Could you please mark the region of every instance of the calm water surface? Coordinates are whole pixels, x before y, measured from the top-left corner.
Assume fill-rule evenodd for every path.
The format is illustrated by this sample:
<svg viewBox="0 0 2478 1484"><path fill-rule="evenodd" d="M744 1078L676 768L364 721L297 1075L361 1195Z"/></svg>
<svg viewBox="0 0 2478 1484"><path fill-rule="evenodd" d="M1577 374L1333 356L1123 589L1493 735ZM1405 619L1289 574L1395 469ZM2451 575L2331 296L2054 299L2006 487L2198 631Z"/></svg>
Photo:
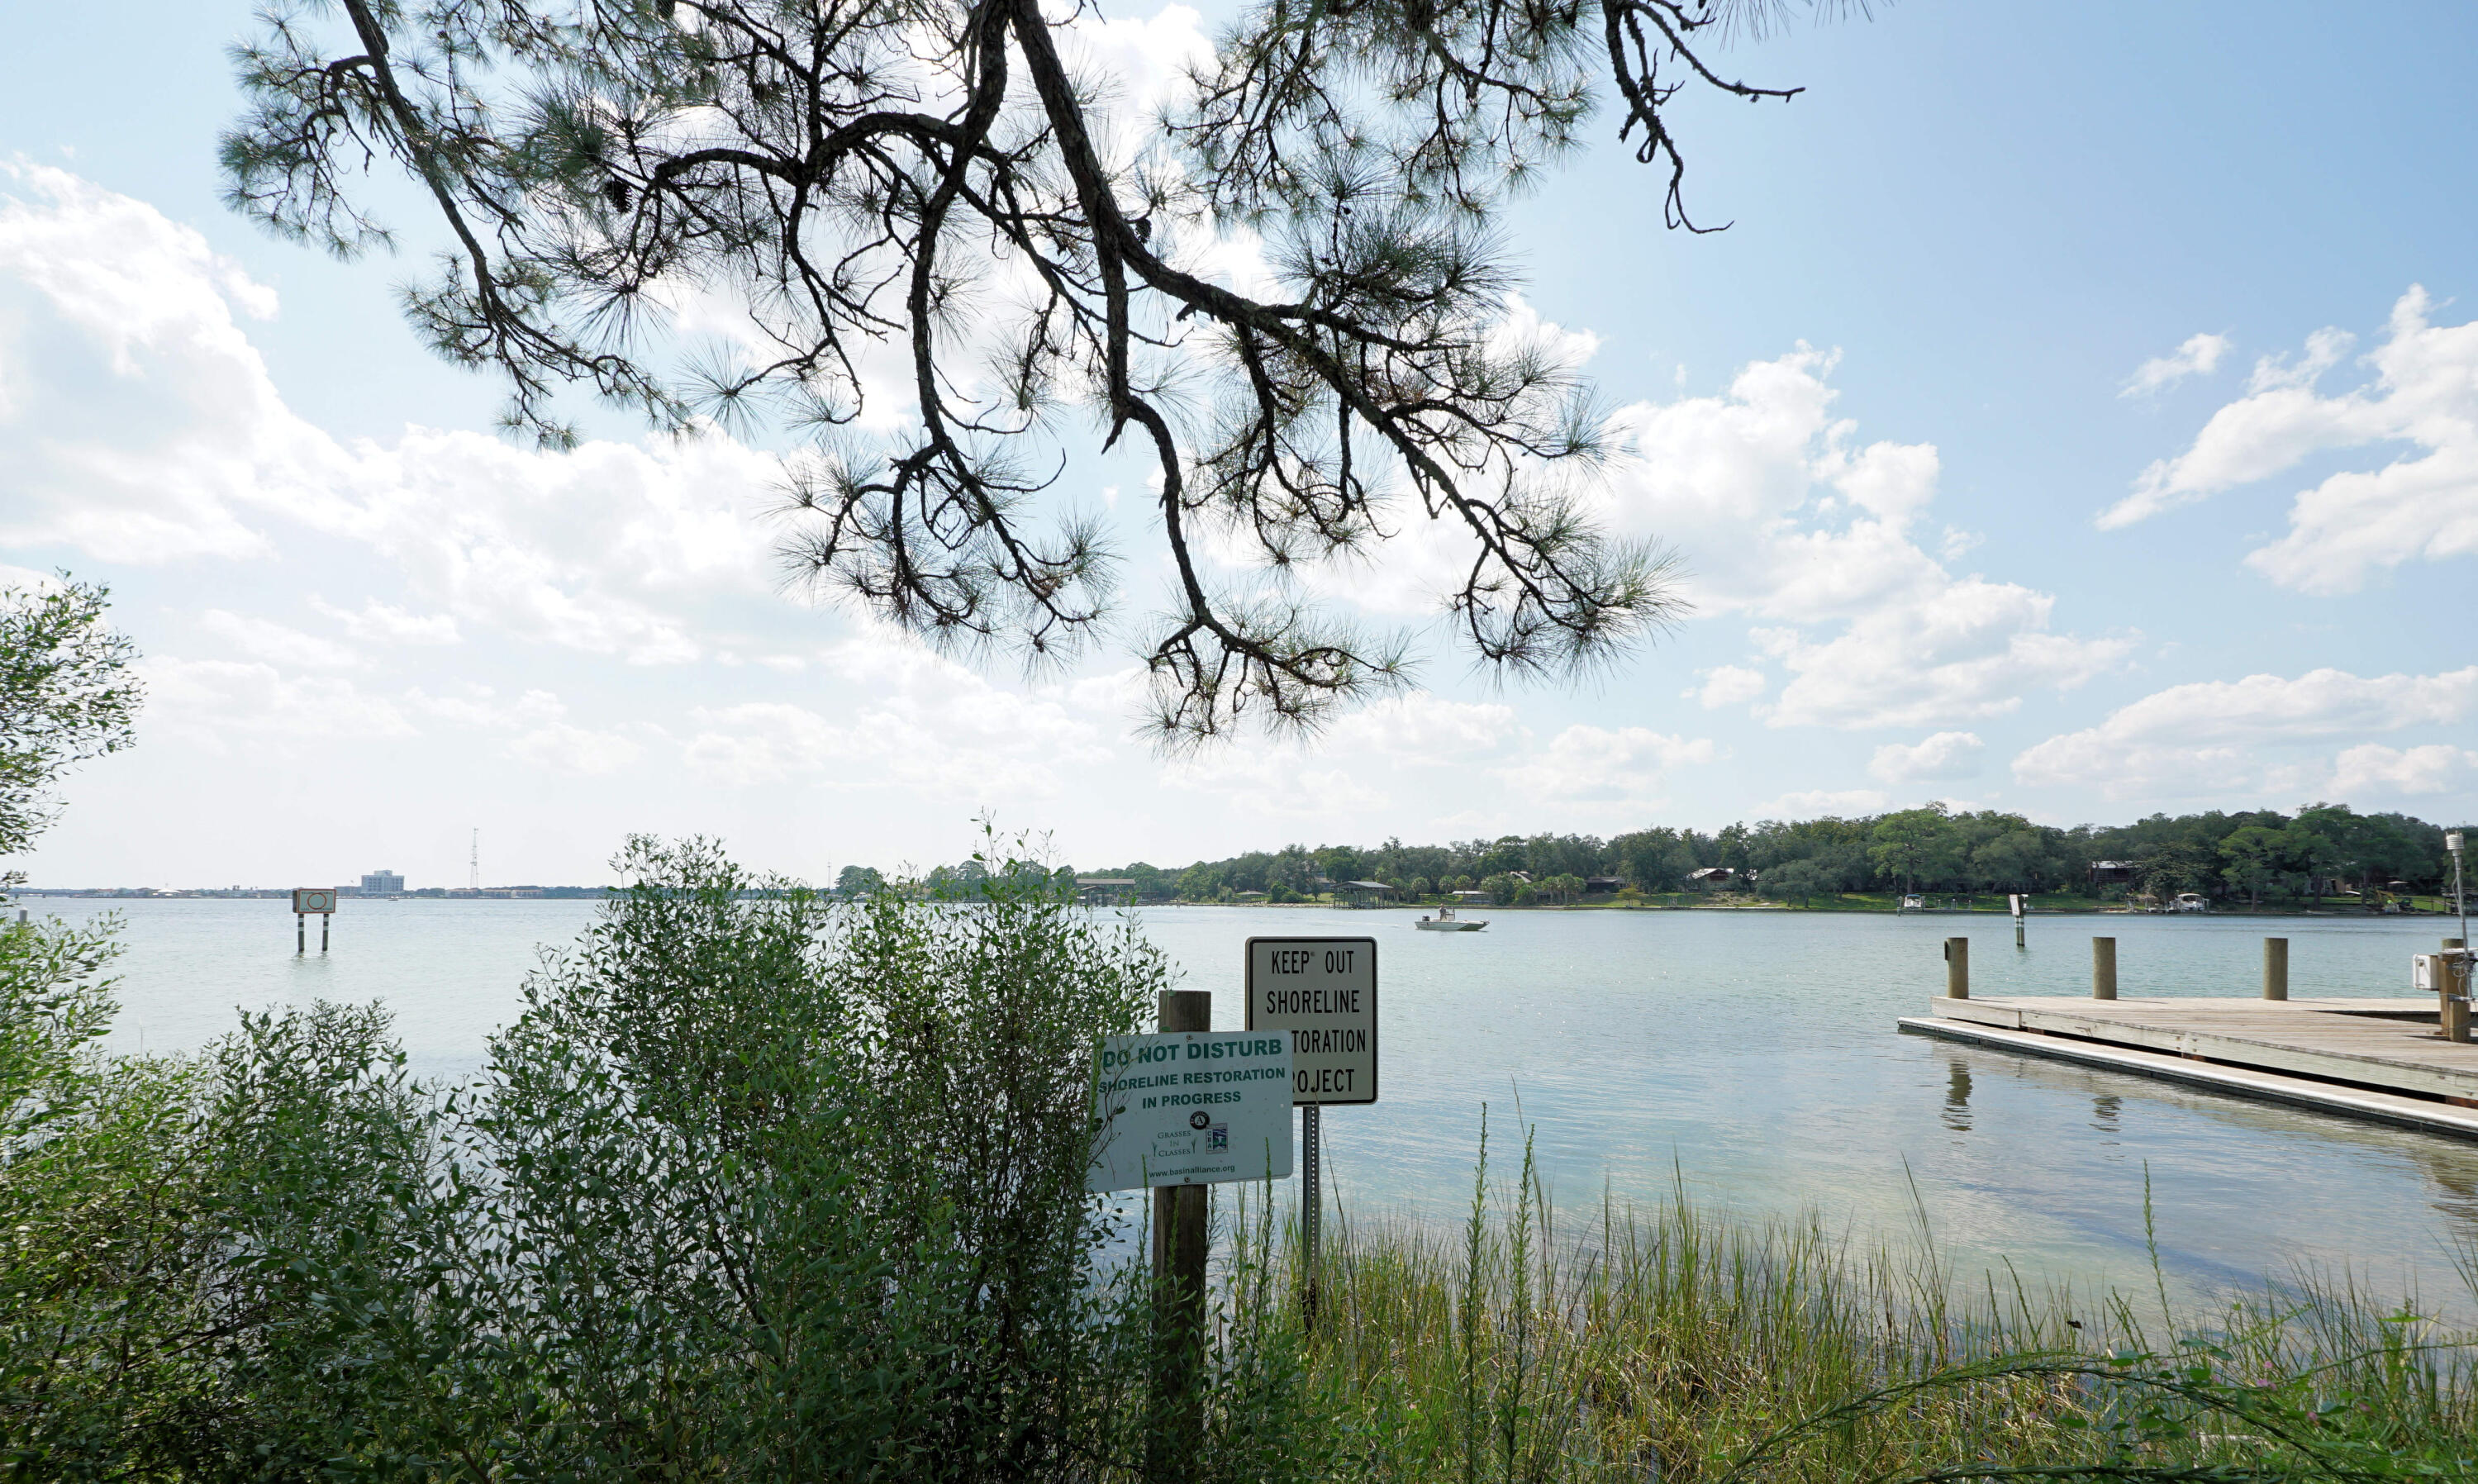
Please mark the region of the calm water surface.
<svg viewBox="0 0 2478 1484"><path fill-rule="evenodd" d="M1658 1199L1680 1178L1697 1195L1751 1215L1819 1213L1837 1228L1902 1235L1923 1206L1935 1239L1965 1270L2006 1260L2031 1274L2149 1290L2141 1203L2148 1167L2162 1261L2180 1290L2206 1294L2312 1269L2351 1270L2390 1295L2416 1286L2437 1308L2467 1308L2452 1255L2478 1243L2478 1145L2243 1101L2142 1079L1897 1034L1893 1023L1942 988L1941 938L1968 933L1977 993L2087 994L2090 935L2117 936L2124 994L2252 994L2265 933L2289 936L2294 995L2403 995L2410 956L2453 929L2433 919L2034 918L2021 952L2005 918L1768 913L1497 913L1483 934L1420 934L1405 912L1173 908L1148 911L1145 929L1216 1002L1216 1025L1237 1028L1242 944L1251 934L1375 936L1380 944L1385 1100L1326 1117L1338 1193L1354 1209L1447 1220L1467 1200L1482 1102L1501 1154L1514 1153L1517 1098L1557 1198L1569 1206ZM479 1069L488 1034L515 1014L519 981L544 946L568 943L597 910L587 902L350 902L337 919L334 951L294 958L291 916L280 902L172 900L127 902L118 1047L188 1050L231 1028L236 1008L384 1000L419 1072L448 1078ZM38 902L35 910L78 914L88 904Z"/></svg>

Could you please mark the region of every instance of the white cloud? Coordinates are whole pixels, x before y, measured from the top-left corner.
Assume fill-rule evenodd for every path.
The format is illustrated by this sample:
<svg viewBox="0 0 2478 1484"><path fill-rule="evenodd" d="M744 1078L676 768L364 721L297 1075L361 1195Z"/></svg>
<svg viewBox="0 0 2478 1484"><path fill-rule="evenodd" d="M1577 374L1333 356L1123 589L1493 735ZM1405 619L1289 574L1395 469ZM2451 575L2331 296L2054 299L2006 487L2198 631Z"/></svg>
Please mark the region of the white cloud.
<svg viewBox="0 0 2478 1484"><path fill-rule="evenodd" d="M568 708L555 693L541 690L529 690L513 702L501 701L490 687L471 686L452 695L431 696L417 687L406 692L404 699L407 708L416 714L476 729L512 729L537 726L565 717Z"/></svg>
<svg viewBox="0 0 2478 1484"><path fill-rule="evenodd" d="M313 595L310 605L350 637L367 641L415 645L453 644L462 640L455 618L447 614L419 615L369 598L359 611L345 610Z"/></svg>
<svg viewBox="0 0 2478 1484"><path fill-rule="evenodd" d="M2153 394L2188 377L2213 373L2232 345L2231 339L2223 335L2198 334L2186 340L2170 354L2144 362L2123 387L2119 395L2128 397Z"/></svg>
<svg viewBox="0 0 2478 1484"><path fill-rule="evenodd" d="M2185 684L2153 693L2112 713L2101 729L2113 738L2136 741L2254 741L2341 736L2458 720L2478 702L2478 665L2428 677L2399 673L2366 678L2325 667L2292 679L2259 673L2238 680Z"/></svg>
<svg viewBox="0 0 2478 1484"><path fill-rule="evenodd" d="M2248 380L2248 391L2259 392L2275 390L2311 388L2323 374L2341 363L2357 341L2354 336L2332 326L2311 332L2298 358L2294 362L2276 354L2260 358Z"/></svg>
<svg viewBox="0 0 2478 1484"><path fill-rule="evenodd" d="M2096 785L2106 797L2190 797L2253 787L2297 792L2345 792L2341 783L2413 792L2402 780L2448 777L2450 760L2427 747L2403 752L2363 743L2329 761L2308 765L2268 761L2252 749L2456 722L2478 705L2478 665L2443 674L2362 677L2327 667L2291 679L2266 674L2172 687L2119 708L2095 727L2051 738L2020 753L2011 769L2019 782L2036 785Z"/></svg>
<svg viewBox="0 0 2478 1484"><path fill-rule="evenodd" d="M1661 734L1643 728L1572 724L1543 742L1504 704L1458 702L1420 692L1388 700L1340 719L1310 750L1292 743L1253 739L1168 769L1164 780L1175 788L1222 795L1241 814L1288 818L1319 817L1339 829L1350 815L1388 810L1390 818L1430 805L1492 802L1501 794L1532 820L1545 809L1600 817L1610 804L1641 806L1663 802L1671 771L1713 761L1721 751L1714 741ZM1436 825L1463 812L1439 808Z"/></svg>
<svg viewBox="0 0 2478 1484"><path fill-rule="evenodd" d="M1685 697L1695 699L1707 710L1715 710L1752 700L1762 694L1770 681L1761 671L1742 667L1723 666L1696 671L1704 684L1683 693Z"/></svg>
<svg viewBox="0 0 2478 1484"><path fill-rule="evenodd" d="M196 632L220 641L247 656L282 666L318 669L344 669L358 667L363 661L350 647L267 619L239 615L220 609L205 610L195 623Z"/></svg>
<svg viewBox="0 0 2478 1484"><path fill-rule="evenodd" d="M1466 779L1516 753L1530 738L1511 706L1454 701L1427 692L1412 692L1343 716L1311 747L1271 739L1242 739L1208 756L1180 762L1166 768L1163 779L1174 788L1222 796L1241 814L1266 817L1331 819L1412 800L1437 786L1436 775L1452 769ZM1092 688L1085 699L1094 710L1122 714L1142 691L1141 669L1083 685ZM1415 770L1429 776L1400 798L1383 782Z"/></svg>
<svg viewBox="0 0 2478 1484"><path fill-rule="evenodd" d="M1934 734L1915 744L1889 743L1877 748L1870 763L1870 774L1884 782L1896 785L1920 782L1950 781L1977 776L1985 752L1985 743L1977 735L1968 732L1947 731Z"/></svg>
<svg viewBox="0 0 2478 1484"><path fill-rule="evenodd" d="M2375 795L2421 796L2478 789L2478 752L2439 742L2398 749L2376 743L2364 743L2342 750L2335 760L2326 794L2343 798Z"/></svg>
<svg viewBox="0 0 2478 1484"><path fill-rule="evenodd" d="M230 754L238 743L290 757L312 743L410 737L416 731L396 702L367 692L343 678L282 674L270 664L158 656L138 667L148 690L140 732L161 730L183 743L218 756Z"/></svg>
<svg viewBox="0 0 2478 1484"><path fill-rule="evenodd" d="M2295 362L2267 358L2258 365L2245 396L2217 410L2186 452L2147 467L2130 494L2100 516L2102 529L2118 528L2227 490L2271 478L2316 453L2379 444L2407 444L2414 450L2375 468L2341 471L2293 497L2287 535L2250 553L2246 564L2282 586L2320 594L2355 591L2376 572L2411 561L2478 554L2478 320L2453 327L2430 324L2431 302L2423 289L2413 286L2390 312L2384 342L2364 359L2375 375L2365 386L2331 397L2318 394L2314 386L2350 349L2350 338L2336 330L2317 331Z"/></svg>
<svg viewBox="0 0 2478 1484"><path fill-rule="evenodd" d="M1469 703L1451 700L1424 691L1385 700L1345 717L1330 729L1318 750L1331 754L1362 754L1393 766L1446 767L1465 765L1500 753L1524 735L1513 707L1499 703Z"/></svg>
<svg viewBox="0 0 2478 1484"><path fill-rule="evenodd" d="M63 585L57 574L0 562L0 589L10 589L35 593L48 593L59 590Z"/></svg>
<svg viewBox="0 0 2478 1484"><path fill-rule="evenodd" d="M1077 68L1109 88L1119 106L1116 121L1140 132L1152 114L1185 91L1186 69L1209 64L1214 52L1199 11L1184 5L1171 3L1150 17L1124 15L1105 17L1079 11L1070 32L1070 54Z"/></svg>
<svg viewBox="0 0 2478 1484"><path fill-rule="evenodd" d="M1366 777L1367 767L1339 766L1322 749L1313 753L1299 748L1271 749L1239 744L1208 765L1172 767L1163 778L1172 789L1219 796L1232 813L1242 817L1326 821L1328 826L1394 805L1395 795Z"/></svg>
<svg viewBox="0 0 2478 1484"><path fill-rule="evenodd" d="M1795 628L1753 630L1758 644L1794 673L1769 716L1774 725L1886 726L1912 727L2007 715L2019 707L2024 690L2038 686L2066 691L2116 666L2135 646L2130 639L2085 640L2045 631L2055 598L2025 588L1972 578L1941 585L1911 603L1889 604L1857 617L1838 635L1819 644Z"/></svg>
<svg viewBox="0 0 2478 1484"><path fill-rule="evenodd" d="M1652 804L1664 801L1666 772L1677 767L1710 763L1718 755L1715 742L1656 733L1643 727L1606 728L1577 723L1562 730L1547 746L1500 770L1517 795L1548 804Z"/></svg>
<svg viewBox="0 0 2478 1484"><path fill-rule="evenodd" d="M1811 790L1786 792L1760 806L1755 812L1758 817L1789 819L1859 816L1880 812L1887 806L1888 796L1879 790Z"/></svg>
<svg viewBox="0 0 2478 1484"><path fill-rule="evenodd" d="M15 328L14 344L0 342L0 383L12 384L5 450L13 496L0 519L0 541L65 543L106 560L146 563L196 556L262 556L271 548L233 509L248 492L233 465L231 444L254 453L257 434L279 410L263 364L232 318L235 308L263 316L273 310L272 293L211 252L202 235L167 220L153 208L54 168L0 160L0 286L19 284L99 357L99 365L71 365L50 356L39 377L23 365L33 346L25 325L0 314L0 330ZM111 383L167 382L189 405L190 427L166 433L155 415L132 420L108 393ZM143 389L150 400L165 392L156 384Z"/></svg>
<svg viewBox="0 0 2478 1484"><path fill-rule="evenodd" d="M509 756L545 769L590 777L607 776L625 769L642 755L641 745L619 732L590 730L564 723L554 723L525 733L511 741L506 749Z"/></svg>
<svg viewBox="0 0 2478 1484"><path fill-rule="evenodd" d="M1025 695L995 688L979 676L904 638L880 631L829 647L823 664L862 697L848 714L829 716L797 704L759 702L695 710L683 758L693 770L733 785L752 786L798 778L843 788L876 788L892 783L928 787L994 805L1061 793L1065 768L1099 767L1111 760L1100 727L1052 696Z"/></svg>
<svg viewBox="0 0 2478 1484"><path fill-rule="evenodd" d="M13 497L0 520L0 541L65 544L102 560L138 564L266 557L282 525L365 545L397 566L415 599L440 613L423 618L378 604L356 616L374 637L436 641L465 623L541 643L645 663L683 663L706 651L699 610L720 599L769 596L774 588L765 534L751 517L779 473L772 458L720 436L633 443L591 442L568 454L525 449L479 433L409 428L393 442L338 440L289 410L234 314L272 313L273 295L209 252L201 236L145 205L52 168L17 163L0 177L19 189L0 200L0 289L13 292L83 355L52 356L32 398L0 431L0 461L12 468ZM24 355L37 331L0 315L0 363Z"/></svg>
<svg viewBox="0 0 2478 1484"><path fill-rule="evenodd" d="M1764 621L1752 637L1791 673L1776 700L1758 713L1775 726L1937 726L2009 713L2031 689L2072 687L2120 663L2131 641L2054 633L2054 596L2015 584L1955 573L1920 544L1940 470L1933 445L1858 441L1855 423L1832 416L1833 356L1802 346L1792 354L1743 367L1725 395L1627 407L1612 423L1625 455L1602 496L1602 513L1619 533L1667 539L1689 556L1688 594L1707 616L1737 614ZM1947 531L1934 540L1959 555L1969 545ZM1726 697L1748 683L1732 674L1714 693Z"/></svg>

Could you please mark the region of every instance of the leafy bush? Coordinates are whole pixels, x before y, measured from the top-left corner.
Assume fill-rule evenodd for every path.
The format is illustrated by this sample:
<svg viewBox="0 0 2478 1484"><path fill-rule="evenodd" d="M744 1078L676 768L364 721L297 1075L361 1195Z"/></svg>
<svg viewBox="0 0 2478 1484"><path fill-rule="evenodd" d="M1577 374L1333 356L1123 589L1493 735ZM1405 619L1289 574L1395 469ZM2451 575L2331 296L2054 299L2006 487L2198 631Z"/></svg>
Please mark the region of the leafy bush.
<svg viewBox="0 0 2478 1484"><path fill-rule="evenodd" d="M84 930L32 922L0 930L0 1292L10 1295L0 1326L0 1477L38 1478L256 1475L316 1460L290 1443L323 1428L349 1392L332 1384L357 1324L347 1306L378 1281L371 1257L387 1249L425 1164L422 1100L405 1079L380 1012L327 1006L285 1017L246 1018L240 1030L197 1058L103 1057L93 1045L112 1017L110 923Z"/></svg>
<svg viewBox="0 0 2478 1484"><path fill-rule="evenodd" d="M1046 877L996 869L985 892L947 903L889 891L842 907L789 882L749 879L710 845L634 841L620 863L632 882L572 952L548 958L474 1087L426 1090L409 1083L379 1011L334 1008L245 1019L241 1032L193 1060L102 1059L87 1046L109 1020L102 936L14 939L6 1019L9 1260L6 1463L17 1477L879 1478L1095 1477L1138 1456L1150 1335L1147 1286L1103 1264L1127 1246L1107 1204L1085 1194L1093 1041L1132 1027L1170 974L1154 949L1070 903Z"/></svg>
<svg viewBox="0 0 2478 1484"><path fill-rule="evenodd" d="M352 1447L370 1459L470 1456L459 1472L597 1477L964 1478L1087 1471L1128 1451L1124 1396L1141 1380L1141 1325L1094 1267L1113 1233L1102 1205L1086 1195L1092 1042L1128 1028L1168 976L1162 959L1126 929L1107 930L1039 877L996 870L979 893L943 903L887 891L842 910L790 882L748 879L708 844L638 841L620 864L633 882L574 953L553 961L527 986L527 1013L496 1041L487 1077L454 1129L452 1219L431 1224L458 1245L393 1320L407 1343L431 1354L422 1405L377 1409Z"/></svg>

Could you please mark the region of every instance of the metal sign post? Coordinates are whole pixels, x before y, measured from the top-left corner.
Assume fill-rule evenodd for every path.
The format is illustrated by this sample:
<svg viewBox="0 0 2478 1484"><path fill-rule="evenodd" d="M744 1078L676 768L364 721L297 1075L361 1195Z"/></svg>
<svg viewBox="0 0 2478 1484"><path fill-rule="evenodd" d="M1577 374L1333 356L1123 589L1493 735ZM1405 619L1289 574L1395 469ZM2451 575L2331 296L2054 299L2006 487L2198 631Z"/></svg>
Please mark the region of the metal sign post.
<svg viewBox="0 0 2478 1484"><path fill-rule="evenodd" d="M1312 1103L1302 1106L1302 1152L1304 1165L1301 1202L1303 1251L1306 1255L1307 1280L1302 1288L1302 1316L1304 1329L1312 1334L1316 1326L1318 1303L1317 1256L1319 1251L1322 1198L1320 1170L1322 1155L1321 1106Z"/></svg>
<svg viewBox="0 0 2478 1484"><path fill-rule="evenodd" d="M1323 1144L1322 1105L1373 1103L1378 1096L1378 950L1373 938L1252 938L1247 944L1246 1026L1251 1030L1282 1030L1290 1035L1293 1069L1293 1101L1301 1107L1302 1158L1305 1165L1301 1210L1304 1275L1302 1290L1303 1322L1313 1333L1319 1305Z"/></svg>

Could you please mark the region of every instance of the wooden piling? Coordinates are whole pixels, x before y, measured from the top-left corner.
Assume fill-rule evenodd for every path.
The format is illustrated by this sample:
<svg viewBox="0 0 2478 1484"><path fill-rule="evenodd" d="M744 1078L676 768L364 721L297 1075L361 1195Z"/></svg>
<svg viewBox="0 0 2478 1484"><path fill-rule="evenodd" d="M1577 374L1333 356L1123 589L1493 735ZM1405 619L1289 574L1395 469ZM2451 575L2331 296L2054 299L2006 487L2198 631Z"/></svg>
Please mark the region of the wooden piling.
<svg viewBox="0 0 2478 1484"><path fill-rule="evenodd" d="M1149 1441L1147 1475L1156 1482L1184 1477L1201 1439L1201 1388L1206 1265L1207 1188L1201 1184L1156 1188L1152 1194L1152 1271L1155 1284L1155 1423ZM1163 1032L1210 1031L1211 994L1203 991L1162 991L1157 995L1157 1029Z"/></svg>
<svg viewBox="0 0 2478 1484"><path fill-rule="evenodd" d="M2449 957L2439 960L2437 981L2440 1027L2445 1041L2465 1044L2471 1041L2469 997L2470 982L2467 964L2456 965ZM2465 941L2456 937L2441 939L2441 946L2447 955L2465 947Z"/></svg>
<svg viewBox="0 0 2478 1484"><path fill-rule="evenodd" d="M2266 937L2263 941L2263 954L2262 994L2266 1001L2284 1001L2288 1000L2288 940L2284 937Z"/></svg>
<svg viewBox="0 0 2478 1484"><path fill-rule="evenodd" d="M2092 997L2097 1000L2116 1000L2117 994L2116 938L2094 936L2092 940Z"/></svg>
<svg viewBox="0 0 2478 1484"><path fill-rule="evenodd" d="M1947 997L1955 999L1968 999L1969 994L1968 956L1969 941L1966 937L1952 937L1945 940L1944 956L1947 967Z"/></svg>

